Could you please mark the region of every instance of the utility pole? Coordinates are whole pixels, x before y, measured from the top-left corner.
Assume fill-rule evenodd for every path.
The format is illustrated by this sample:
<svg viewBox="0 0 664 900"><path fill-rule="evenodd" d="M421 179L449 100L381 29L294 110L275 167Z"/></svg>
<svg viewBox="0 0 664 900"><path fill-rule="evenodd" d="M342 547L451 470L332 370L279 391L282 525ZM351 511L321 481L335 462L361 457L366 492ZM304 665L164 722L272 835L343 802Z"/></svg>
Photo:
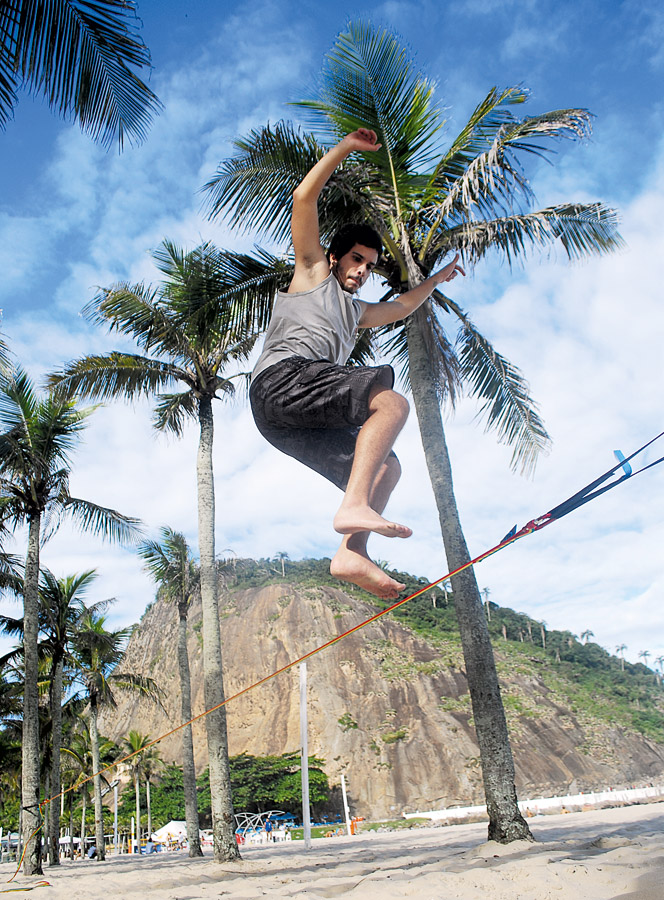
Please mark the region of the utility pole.
<svg viewBox="0 0 664 900"><path fill-rule="evenodd" d="M311 829L309 795L308 747L307 687L307 676L306 661L299 665L300 673L300 720L301 742L301 763L303 826L305 849L309 850L311 846Z"/></svg>
<svg viewBox="0 0 664 900"><path fill-rule="evenodd" d="M345 776L343 772L341 775L341 784L343 801L345 818L347 830L347 834L350 836L352 833L349 809L348 803Z"/></svg>

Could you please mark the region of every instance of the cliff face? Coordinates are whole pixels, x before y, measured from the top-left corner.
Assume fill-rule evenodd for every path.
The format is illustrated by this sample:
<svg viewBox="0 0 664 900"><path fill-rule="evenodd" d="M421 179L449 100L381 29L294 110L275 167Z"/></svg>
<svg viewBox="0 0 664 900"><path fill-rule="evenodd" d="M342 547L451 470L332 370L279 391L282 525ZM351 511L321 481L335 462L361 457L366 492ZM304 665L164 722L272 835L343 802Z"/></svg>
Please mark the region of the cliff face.
<svg viewBox="0 0 664 900"><path fill-rule="evenodd" d="M481 772L462 657L456 644L441 642L435 647L386 616L308 660L309 753L323 758L331 786L345 772L354 811L369 818L392 817L406 811L483 802ZM496 652L516 764L518 793L522 798L651 781L664 773L664 748L640 736L574 715L538 674L534 663L525 667ZM285 581L263 587L223 592L220 604L226 694L228 698L376 613L375 609L333 587L297 587ZM177 668L177 615L175 606L159 601L150 608L131 638L123 669L151 676L164 691L163 708L128 694L118 696L119 706L100 717L100 731L117 741L133 729L156 737L179 725L179 684ZM299 750L299 675L298 666L227 704L230 754L280 754ZM189 647L194 715L204 711L202 660L201 603L191 606ZM197 770L206 768L205 718L193 724ZM166 761L179 763L181 739L177 733L161 741L160 749Z"/></svg>

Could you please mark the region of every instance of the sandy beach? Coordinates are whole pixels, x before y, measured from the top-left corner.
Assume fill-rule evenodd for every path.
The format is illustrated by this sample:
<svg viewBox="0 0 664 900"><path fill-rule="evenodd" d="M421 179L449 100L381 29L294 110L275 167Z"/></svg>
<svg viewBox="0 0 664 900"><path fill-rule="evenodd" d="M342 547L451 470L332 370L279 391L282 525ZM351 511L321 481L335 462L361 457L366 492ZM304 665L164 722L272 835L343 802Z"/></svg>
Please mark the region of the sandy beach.
<svg viewBox="0 0 664 900"><path fill-rule="evenodd" d="M54 900L136 900L141 897L150 900L256 900L260 898L334 898L344 896L382 900L413 897L422 900L555 900L562 897L587 900L661 900L664 896L664 802L648 805L537 817L528 821L537 843L518 842L505 846L486 841L486 824L418 828L402 832L370 833L314 841L308 852L301 841L244 849L242 862L218 865L209 859L189 860L185 851L136 858L131 856L111 857L104 862L67 862L55 869L44 867L44 878L50 885L37 887L29 895ZM1 890L27 887L41 879L18 876L11 884L6 883L15 870L7 862L0 867Z"/></svg>

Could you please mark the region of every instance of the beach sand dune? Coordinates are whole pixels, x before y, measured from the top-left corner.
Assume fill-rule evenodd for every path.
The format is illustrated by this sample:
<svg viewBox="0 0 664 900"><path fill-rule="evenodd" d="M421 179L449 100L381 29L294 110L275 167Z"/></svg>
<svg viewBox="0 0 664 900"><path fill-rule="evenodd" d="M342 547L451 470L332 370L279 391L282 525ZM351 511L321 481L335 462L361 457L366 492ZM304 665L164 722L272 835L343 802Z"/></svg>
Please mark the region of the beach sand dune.
<svg viewBox="0 0 664 900"><path fill-rule="evenodd" d="M518 841L505 846L486 841L486 824L412 829L404 832L370 833L315 841L308 853L301 842L245 848L242 861L218 865L208 858L190 861L185 851L141 857L110 857L104 862L69 862L56 869L46 867L44 876L50 887L37 887L27 895L46 900L200 900L270 900L327 900L339 897L368 900L562 900L664 900L664 803L542 817L528 820L537 842ZM0 866L0 889L26 888L40 879L19 876L9 885L13 867L6 863Z"/></svg>

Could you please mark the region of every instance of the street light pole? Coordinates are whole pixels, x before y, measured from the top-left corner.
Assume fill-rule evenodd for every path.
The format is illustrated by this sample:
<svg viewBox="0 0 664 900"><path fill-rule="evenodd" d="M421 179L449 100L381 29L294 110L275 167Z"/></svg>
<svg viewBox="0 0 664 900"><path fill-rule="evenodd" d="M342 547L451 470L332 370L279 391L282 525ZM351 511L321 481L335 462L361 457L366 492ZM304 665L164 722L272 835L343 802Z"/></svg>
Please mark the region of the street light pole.
<svg viewBox="0 0 664 900"><path fill-rule="evenodd" d="M300 719L301 741L301 769L302 791L303 827L305 849L309 850L311 846L311 827L309 797L308 745L307 693L307 676L306 661L299 665L300 673Z"/></svg>

